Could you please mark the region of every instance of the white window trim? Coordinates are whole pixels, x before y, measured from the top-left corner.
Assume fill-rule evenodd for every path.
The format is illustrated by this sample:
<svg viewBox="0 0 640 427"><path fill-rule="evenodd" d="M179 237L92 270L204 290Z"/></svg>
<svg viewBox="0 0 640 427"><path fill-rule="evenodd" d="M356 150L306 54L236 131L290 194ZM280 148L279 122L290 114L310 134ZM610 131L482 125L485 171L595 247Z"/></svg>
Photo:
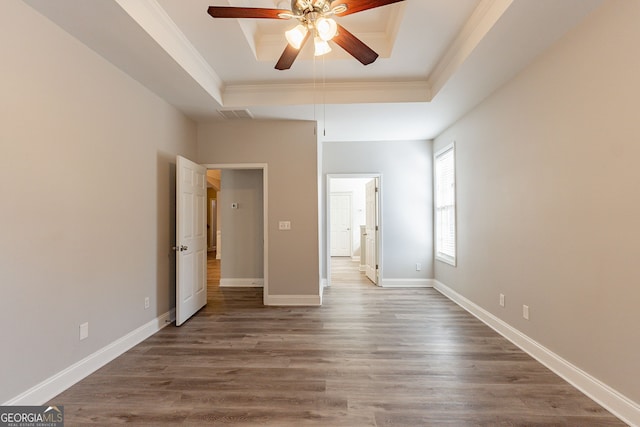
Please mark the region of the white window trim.
<svg viewBox="0 0 640 427"><path fill-rule="evenodd" d="M457 251L458 253L457 242L458 231L457 222L457 172L455 142L454 141L441 148L441 149L434 153L433 161L434 185L434 245L435 259L455 267L457 264ZM437 216L436 193L437 189L436 186L437 182L436 171L436 159L448 150L453 150L454 174L454 230L455 234L454 243L454 256L438 252L437 241Z"/></svg>

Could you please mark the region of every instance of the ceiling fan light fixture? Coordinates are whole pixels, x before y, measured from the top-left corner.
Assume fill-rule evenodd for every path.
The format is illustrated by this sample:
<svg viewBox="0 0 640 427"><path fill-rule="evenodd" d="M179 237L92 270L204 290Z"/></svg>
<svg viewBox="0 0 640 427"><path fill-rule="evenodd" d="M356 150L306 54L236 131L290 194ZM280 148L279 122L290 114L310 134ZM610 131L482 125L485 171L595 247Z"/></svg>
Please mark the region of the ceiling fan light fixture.
<svg viewBox="0 0 640 427"><path fill-rule="evenodd" d="M289 70L308 39L313 35L315 48L315 56L320 56L332 51L327 41L332 41L365 66L372 63L380 56L374 50L332 19L335 16L343 16L405 1L406 0L272 0L279 8L220 6L208 6L207 13L214 18L226 18L237 19L241 18L264 19L297 20L300 25L284 33L288 43L275 66L277 70ZM286 10L286 5L290 1L291 8Z"/></svg>
<svg viewBox="0 0 640 427"><path fill-rule="evenodd" d="M322 40L327 41L332 39L336 35L337 31L337 24L334 19L322 17L316 21L315 26L317 30L318 35Z"/></svg>
<svg viewBox="0 0 640 427"><path fill-rule="evenodd" d="M320 36L316 36L314 39L314 49L315 47L314 55L317 56L321 56L331 52L331 48L326 40L323 40Z"/></svg>
<svg viewBox="0 0 640 427"><path fill-rule="evenodd" d="M300 48L308 33L308 29L304 25L300 24L290 30L285 32L285 36L289 44L296 49L300 49Z"/></svg>

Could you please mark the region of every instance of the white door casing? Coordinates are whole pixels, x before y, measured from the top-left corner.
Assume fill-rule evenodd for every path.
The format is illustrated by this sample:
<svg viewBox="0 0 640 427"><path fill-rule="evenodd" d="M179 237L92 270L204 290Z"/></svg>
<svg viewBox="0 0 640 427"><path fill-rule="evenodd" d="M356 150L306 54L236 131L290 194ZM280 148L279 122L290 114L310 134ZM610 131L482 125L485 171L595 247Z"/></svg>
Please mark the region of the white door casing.
<svg viewBox="0 0 640 427"><path fill-rule="evenodd" d="M207 303L206 271L207 267L206 205L207 196L206 185L206 168L178 155L177 159L176 188L176 254L176 325L180 326Z"/></svg>
<svg viewBox="0 0 640 427"><path fill-rule="evenodd" d="M217 228L218 228L217 223L217 216L218 212L217 205L217 200L212 199L210 209L211 214L210 217L210 222L208 231L209 239L209 246L208 250L215 250L217 242L216 240Z"/></svg>
<svg viewBox="0 0 640 427"><path fill-rule="evenodd" d="M378 284L378 252L377 248L378 232L378 220L377 216L378 208L378 179L374 178L366 184L365 197L366 220L365 229L366 235L365 239L366 245L365 254L366 258L365 267L365 274L373 283Z"/></svg>
<svg viewBox="0 0 640 427"><path fill-rule="evenodd" d="M351 229L352 223L352 197L351 193L345 192L336 192L331 194L330 205L330 228L331 236L330 240L331 246L331 256L352 256L352 233Z"/></svg>
<svg viewBox="0 0 640 427"><path fill-rule="evenodd" d="M216 234L215 239L216 237L216 259L221 260L222 253L221 238L222 221L221 212L221 207L218 202L216 205L216 231L215 229ZM221 190L218 190L217 195L217 199L220 200L221 194Z"/></svg>

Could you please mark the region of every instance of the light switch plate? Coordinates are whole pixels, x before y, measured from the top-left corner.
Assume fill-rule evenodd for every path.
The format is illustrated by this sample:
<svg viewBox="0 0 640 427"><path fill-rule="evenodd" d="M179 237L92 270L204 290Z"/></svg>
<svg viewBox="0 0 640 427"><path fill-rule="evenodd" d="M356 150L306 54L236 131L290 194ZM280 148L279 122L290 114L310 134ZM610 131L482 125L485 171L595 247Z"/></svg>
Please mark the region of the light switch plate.
<svg viewBox="0 0 640 427"><path fill-rule="evenodd" d="M289 221L279 221L279 230L291 230L291 222Z"/></svg>
<svg viewBox="0 0 640 427"><path fill-rule="evenodd" d="M79 339L82 340L88 338L89 332L89 327L88 322L84 322L86 323L81 324L79 328Z"/></svg>

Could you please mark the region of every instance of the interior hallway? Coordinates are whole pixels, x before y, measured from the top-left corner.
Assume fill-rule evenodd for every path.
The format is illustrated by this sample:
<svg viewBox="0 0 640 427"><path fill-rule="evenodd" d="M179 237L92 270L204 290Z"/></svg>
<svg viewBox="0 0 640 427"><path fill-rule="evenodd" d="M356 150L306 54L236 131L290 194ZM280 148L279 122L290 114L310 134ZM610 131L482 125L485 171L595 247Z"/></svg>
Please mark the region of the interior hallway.
<svg viewBox="0 0 640 427"><path fill-rule="evenodd" d="M331 257L331 281L332 285L336 285L342 287L349 285L366 287L375 286L365 275L365 273L359 270L359 263L353 260L349 257Z"/></svg>

